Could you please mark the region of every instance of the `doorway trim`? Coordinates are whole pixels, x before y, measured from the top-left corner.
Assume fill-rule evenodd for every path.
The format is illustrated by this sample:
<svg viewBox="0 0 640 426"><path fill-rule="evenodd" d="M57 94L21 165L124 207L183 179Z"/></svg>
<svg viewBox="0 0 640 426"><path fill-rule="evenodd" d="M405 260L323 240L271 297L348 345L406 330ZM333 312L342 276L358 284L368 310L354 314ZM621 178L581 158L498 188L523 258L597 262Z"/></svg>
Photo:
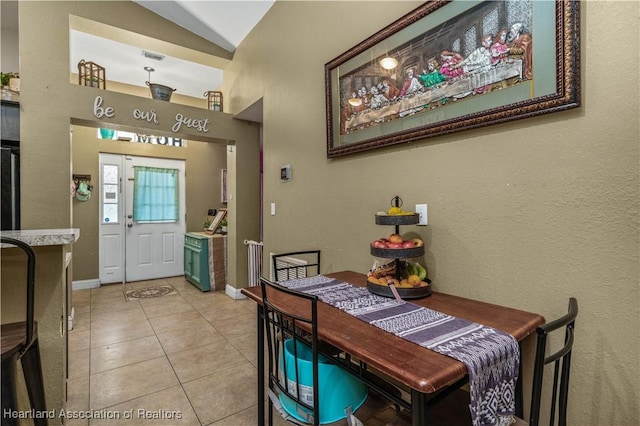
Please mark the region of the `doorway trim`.
<svg viewBox="0 0 640 426"><path fill-rule="evenodd" d="M99 198L98 225L99 285L117 283L124 283L133 280L127 273L127 266L131 258L130 248L127 242L129 234L134 227L145 227L148 235L155 234L166 241L167 230L173 234L171 253L173 267L169 265L166 269L172 270L168 276L179 275L183 273L183 251L184 241L183 236L186 231L186 193L185 172L186 164L185 160L135 156L126 154L117 154L99 153L99 174L97 182ZM126 214L131 214L131 205L133 186L131 180L134 172L127 169L137 163L156 164L160 167L175 166L179 171L179 208L178 221L169 223L165 225L140 223L134 225L132 220L127 218ZM111 182L104 181L104 173L105 167L111 167ZM136 276L134 280L141 280L163 278L152 274L154 276ZM105 204L110 204L117 207L115 211L111 208L111 213L106 213Z"/></svg>

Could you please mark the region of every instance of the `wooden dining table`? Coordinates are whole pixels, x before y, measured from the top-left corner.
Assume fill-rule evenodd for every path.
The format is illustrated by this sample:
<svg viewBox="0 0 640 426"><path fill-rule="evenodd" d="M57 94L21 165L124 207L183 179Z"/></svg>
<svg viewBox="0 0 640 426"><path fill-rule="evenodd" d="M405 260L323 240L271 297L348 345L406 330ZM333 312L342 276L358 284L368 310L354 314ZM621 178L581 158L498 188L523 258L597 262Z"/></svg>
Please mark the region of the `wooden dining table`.
<svg viewBox="0 0 640 426"><path fill-rule="evenodd" d="M410 390L412 421L413 426L428 426L427 407L433 396L450 387L462 383L467 376L467 369L464 363L401 338L357 318L324 302L318 302L318 338L356 358L382 377L399 383ZM500 330L511 335L520 343L538 327L546 321L541 315L498 305L432 291L428 297L410 300L414 304ZM265 395L264 390L265 363L264 354L264 321L262 309L262 299L260 285L242 289L242 293L257 303L258 316L258 425L264 424ZM323 275L357 286L366 287L367 280L366 275L351 271L344 271ZM522 387L520 379L516 397L516 414L522 416Z"/></svg>

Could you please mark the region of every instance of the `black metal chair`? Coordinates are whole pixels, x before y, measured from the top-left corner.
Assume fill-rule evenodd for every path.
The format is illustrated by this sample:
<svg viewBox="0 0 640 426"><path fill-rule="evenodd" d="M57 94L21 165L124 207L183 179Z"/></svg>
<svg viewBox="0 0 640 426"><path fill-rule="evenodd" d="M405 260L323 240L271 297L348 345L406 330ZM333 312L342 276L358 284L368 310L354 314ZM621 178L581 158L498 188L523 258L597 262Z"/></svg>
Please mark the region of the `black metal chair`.
<svg viewBox="0 0 640 426"><path fill-rule="evenodd" d="M290 420L286 412L282 409L278 396L282 394L294 401L298 405L305 408L307 413L300 413L305 415L307 422L315 425L319 425L319 392L314 391L312 400L304 399L298 385L292 389L285 383L281 381L281 376L288 377L287 373L299 378L298 363L293 363L294 372L290 373L286 370L290 365L281 361L284 356L284 342L291 339L295 353L299 347L300 342L311 347L312 355L312 386L314 390L318 389L318 371L317 304L318 298L279 286L265 279L260 279L267 339L268 361L269 425L273 424L273 410L274 406L283 417ZM293 312L284 307L287 303L285 295L305 303L307 307L298 312Z"/></svg>
<svg viewBox="0 0 640 426"><path fill-rule="evenodd" d="M16 239L2 236L1 243L16 246L25 252L27 257L26 320L21 322L2 324L1 329L2 409L3 413L18 410L16 382L16 367L19 359L21 362L31 407L37 412L43 415L46 411L46 406L37 328L37 323L34 316L35 284L35 272L36 258L33 249L27 244ZM2 425L18 425L18 419L3 415ZM34 425L39 426L48 424L46 416L42 415L34 417Z"/></svg>
<svg viewBox="0 0 640 426"><path fill-rule="evenodd" d="M551 389L551 396L549 420L549 425L566 426L571 355L574 341L574 330L575 322L578 312L578 304L576 298L569 298L568 314L560 318L536 328L537 338L532 387L530 412L528 422L517 417L514 426L538 426L540 421L540 410L542 395L544 370L547 365L553 363L554 367L553 381ZM463 390L456 390L450 395L434 404L427 413L430 419L437 419L431 424L442 425L471 425L471 419L468 408L469 400L469 393ZM565 330L564 344L561 348L547 356L548 336L553 332L561 329Z"/></svg>
<svg viewBox="0 0 640 426"><path fill-rule="evenodd" d="M275 281L283 281L292 279L312 276L320 274L320 250L306 250L284 253L272 254L272 267L273 274L272 279Z"/></svg>
<svg viewBox="0 0 640 426"><path fill-rule="evenodd" d="M554 370L549 424L553 426L557 414L557 425L566 426L571 356L574 339L574 330L575 322L578 312L578 304L576 298L570 298L569 302L568 313L559 319L543 325L536 329L537 341L532 390L532 396L529 425L534 426L539 425L543 377L545 366L554 363ZM547 345L547 338L549 334L564 327L565 332L564 346L549 356L545 356Z"/></svg>
<svg viewBox="0 0 640 426"><path fill-rule="evenodd" d="M318 341L317 325L318 321L318 297L284 287L261 277L260 283L262 292L264 321L266 330L268 358L268 393L269 399L268 424L272 426L274 407L285 420L293 423L319 425L325 414L321 414L322 402L322 388L329 385L321 376L323 369L329 365L349 377L350 382L356 385L357 392L366 398L366 386L356 378L333 362L330 354L325 354L320 349L323 343ZM351 401L344 401L344 407L335 407L341 412L351 409ZM331 383L331 394L336 391L336 383ZM309 366L311 370L311 380L309 380ZM348 413L348 418L355 419ZM361 398L360 403L365 401Z"/></svg>

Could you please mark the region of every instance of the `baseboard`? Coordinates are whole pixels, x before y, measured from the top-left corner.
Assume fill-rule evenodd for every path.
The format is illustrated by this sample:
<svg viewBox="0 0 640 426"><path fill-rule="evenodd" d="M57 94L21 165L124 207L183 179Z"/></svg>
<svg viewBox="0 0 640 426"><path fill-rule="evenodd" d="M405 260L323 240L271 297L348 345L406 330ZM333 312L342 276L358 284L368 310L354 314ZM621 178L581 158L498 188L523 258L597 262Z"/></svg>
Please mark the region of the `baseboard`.
<svg viewBox="0 0 640 426"><path fill-rule="evenodd" d="M227 284L225 288L225 294L235 300L248 298L243 294L241 292L242 289L238 289L228 284Z"/></svg>
<svg viewBox="0 0 640 426"><path fill-rule="evenodd" d="M73 281L72 284L72 290L82 290L86 289L99 288L100 286L100 280L98 279L92 279L90 280L85 280Z"/></svg>

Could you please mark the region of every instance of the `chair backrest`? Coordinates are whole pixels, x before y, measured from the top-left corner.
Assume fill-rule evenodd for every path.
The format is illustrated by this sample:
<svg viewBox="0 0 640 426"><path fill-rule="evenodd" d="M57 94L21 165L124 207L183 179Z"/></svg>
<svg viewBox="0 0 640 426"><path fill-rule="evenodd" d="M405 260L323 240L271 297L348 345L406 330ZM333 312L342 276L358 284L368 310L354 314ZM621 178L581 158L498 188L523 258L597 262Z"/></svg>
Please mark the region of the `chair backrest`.
<svg viewBox="0 0 640 426"><path fill-rule="evenodd" d="M1 235L0 240L1 244L9 244L18 247L26 253L27 257L27 285L26 292L27 296L26 311L26 339L23 351L27 350L33 342L34 338L35 307L34 309L35 299L35 275L36 257L34 252L30 245L19 240Z"/></svg>
<svg viewBox="0 0 640 426"><path fill-rule="evenodd" d="M298 278L320 275L320 250L306 250L284 253L272 254L272 279L275 281L283 281Z"/></svg>
<svg viewBox="0 0 640 426"><path fill-rule="evenodd" d="M318 425L320 420L319 408L318 371L317 304L317 296L305 294L279 285L268 280L260 278L267 340L269 389L290 399L298 408L297 415L303 418L305 422ZM304 358L311 355L311 364L292 361ZM311 371L302 371L307 366L311 367ZM311 380L306 382L309 372L311 373ZM270 417L273 409L270 404ZM309 388L314 390L310 396Z"/></svg>
<svg viewBox="0 0 640 426"><path fill-rule="evenodd" d="M562 426L566 425L566 420L568 397L571 354L574 340L574 326L578 311L578 304L576 298L570 298L569 302L568 313L560 318L537 328L537 342L534 369L530 418L529 425L535 426L539 424L541 396L544 369L547 364L554 363L554 371L549 425L554 425L557 413L557 425ZM564 344L562 348L546 357L547 338L550 333L561 329L565 330Z"/></svg>

